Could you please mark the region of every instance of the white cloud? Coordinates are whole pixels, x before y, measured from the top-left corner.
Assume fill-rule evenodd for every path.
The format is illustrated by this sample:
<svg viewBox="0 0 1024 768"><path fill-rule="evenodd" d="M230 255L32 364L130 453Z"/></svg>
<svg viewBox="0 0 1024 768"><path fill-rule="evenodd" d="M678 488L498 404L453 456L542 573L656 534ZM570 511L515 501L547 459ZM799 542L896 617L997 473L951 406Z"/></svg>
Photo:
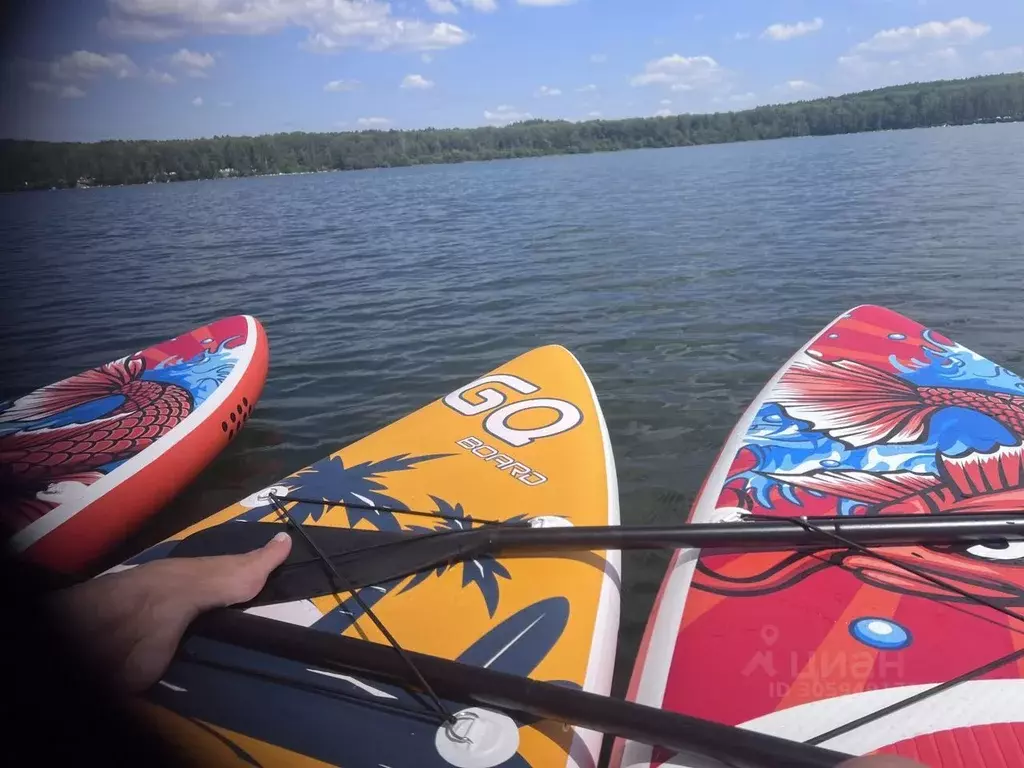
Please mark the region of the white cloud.
<svg viewBox="0 0 1024 768"><path fill-rule="evenodd" d="M217 61L211 53L203 53L185 48L181 48L170 56L171 66L180 70L189 78L205 78L208 70L212 68Z"/></svg>
<svg viewBox="0 0 1024 768"><path fill-rule="evenodd" d="M163 40L184 35L241 34L258 35L274 33L290 27L305 28L309 34L304 47L319 52L331 52L354 47L376 50L396 49L435 50L459 45L469 40L469 34L458 26L445 22L432 22L393 16L390 4L380 0L228 0L108 0L109 15L100 22L101 30L113 36L149 40Z"/></svg>
<svg viewBox="0 0 1024 768"><path fill-rule="evenodd" d="M36 91L55 95L59 98L68 99L85 98L86 92L82 89L73 85L59 85L51 82L43 81L33 81L29 83L29 88Z"/></svg>
<svg viewBox="0 0 1024 768"><path fill-rule="evenodd" d="M77 50L50 63L49 70L51 78L59 80L90 79L102 75L109 75L120 79L135 76L138 72L138 66L126 55L121 53L101 54L85 50Z"/></svg>
<svg viewBox="0 0 1024 768"><path fill-rule="evenodd" d="M207 71L215 65L215 59L212 54L193 51L186 48L181 48L170 57L170 64L179 69L188 77L201 78L207 77Z"/></svg>
<svg viewBox="0 0 1024 768"><path fill-rule="evenodd" d="M721 104L734 109L738 109L748 108L757 98L753 92L746 92L734 94L716 96L710 101L717 105Z"/></svg>
<svg viewBox="0 0 1024 768"><path fill-rule="evenodd" d="M427 0L427 5L431 11L440 14L457 14L458 12L458 5L484 13L490 13L496 11L498 7L496 0L457 0L458 4L456 4L456 0Z"/></svg>
<svg viewBox="0 0 1024 768"><path fill-rule="evenodd" d="M598 118L602 117L602 113L599 111L592 111L587 113L587 117L592 118Z"/></svg>
<svg viewBox="0 0 1024 768"><path fill-rule="evenodd" d="M667 117L672 116L673 112L669 109L665 108L666 109L661 109L656 112L654 116L659 117Z"/></svg>
<svg viewBox="0 0 1024 768"><path fill-rule="evenodd" d="M233 0L108 0L110 14L105 20L105 31L114 35L150 38L175 36L189 32L199 34L263 34L276 31L297 22L309 12L314 4L296 0L253 0L243 3ZM353 9L348 15L349 20L368 19L386 9L374 8L361 11Z"/></svg>
<svg viewBox="0 0 1024 768"><path fill-rule="evenodd" d="M959 61L960 55L956 48L952 47L946 47L928 53L923 56L925 61L932 61L949 63L953 63Z"/></svg>
<svg viewBox="0 0 1024 768"><path fill-rule="evenodd" d="M906 26L879 31L869 39L857 45L854 50L858 52L876 52L889 53L910 51L923 44L936 43L948 46L967 44L987 34L992 29L989 25L974 21L967 17L961 17L948 22L932 21L912 27Z"/></svg>
<svg viewBox="0 0 1024 768"><path fill-rule="evenodd" d="M713 58L706 56L685 57L678 54L674 54L647 63L644 73L634 76L631 80L632 86L643 86L653 84L660 84L668 86L673 90L684 91L716 85L724 80L727 73Z"/></svg>
<svg viewBox="0 0 1024 768"><path fill-rule="evenodd" d="M1020 47L1021 59L1014 60L1013 49L1007 49L1009 58L1003 59L994 52L962 53L963 48L988 34L991 28L986 24L962 17L947 22L931 21L912 27L908 26L882 30L838 58L839 67L850 87L872 88L914 81L961 78L999 71L1012 71L1024 65L1024 46Z"/></svg>
<svg viewBox="0 0 1024 768"><path fill-rule="evenodd" d="M590 93L598 91L596 84L587 84L576 89L576 92L581 93Z"/></svg>
<svg viewBox="0 0 1024 768"><path fill-rule="evenodd" d="M1024 45L985 51L981 54L981 59L985 64L989 68L996 71L1018 71L1024 64Z"/></svg>
<svg viewBox="0 0 1024 768"><path fill-rule="evenodd" d="M842 72L852 78L855 83L862 86L866 83L874 85L880 85L895 82L898 76L895 71L903 65L898 61L887 62L873 60L859 54L849 54L838 57L837 62Z"/></svg>
<svg viewBox="0 0 1024 768"><path fill-rule="evenodd" d="M423 62L428 64L433 62L434 58L432 54L424 52L426 53L422 53L420 57Z"/></svg>
<svg viewBox="0 0 1024 768"><path fill-rule="evenodd" d="M739 41L745 40L750 38L751 34L748 32L737 32L734 36L734 40Z"/></svg>
<svg viewBox="0 0 1024 768"><path fill-rule="evenodd" d="M171 74L165 71L160 71L153 69L149 69L145 75L146 79L159 84L173 84L178 81Z"/></svg>
<svg viewBox="0 0 1024 768"><path fill-rule="evenodd" d="M785 88L792 92L806 92L816 90L817 86L809 81L797 79L786 81Z"/></svg>
<svg viewBox="0 0 1024 768"><path fill-rule="evenodd" d="M546 85L543 85L533 94L537 97L554 97L562 95L561 89L554 87L550 87Z"/></svg>
<svg viewBox="0 0 1024 768"><path fill-rule="evenodd" d="M839 66L852 71L858 71L867 68L871 63L867 61L864 57L858 54L850 54L846 55L842 55L837 58L837 62Z"/></svg>
<svg viewBox="0 0 1024 768"><path fill-rule="evenodd" d="M671 99L663 99L659 102L661 106L670 106L672 103Z"/></svg>
<svg viewBox="0 0 1024 768"><path fill-rule="evenodd" d="M382 117L362 117L357 120L357 124L362 127L370 129L381 129L389 126L393 123L390 119Z"/></svg>
<svg viewBox="0 0 1024 768"><path fill-rule="evenodd" d="M200 107L204 104L204 100L201 96L197 96L191 102L193 106Z"/></svg>
<svg viewBox="0 0 1024 768"><path fill-rule="evenodd" d="M607 54L600 53L596 53L590 55L589 59L590 63L597 64L605 63L609 60Z"/></svg>
<svg viewBox="0 0 1024 768"><path fill-rule="evenodd" d="M310 36L305 45L308 50L321 53L331 53L353 47L364 47L374 50L401 49L428 50L439 50L460 45L469 40L469 34L459 27L450 23L427 24L417 21L403 22L399 20L384 31L378 30L374 26L360 27L358 32L346 25L335 27L330 33L316 32Z"/></svg>
<svg viewBox="0 0 1024 768"><path fill-rule="evenodd" d="M912 27L907 26L882 30L838 58L839 67L852 88L880 87L913 81L958 78L998 71L1017 69L1012 60L999 66L985 52L978 55L961 55L958 48L975 42L990 31L989 25L961 17L947 22L931 21Z"/></svg>
<svg viewBox="0 0 1024 768"><path fill-rule="evenodd" d="M139 18L133 18L121 15L111 15L100 19L97 26L101 32L113 37L124 38L154 42L172 39L186 34L187 30L183 27Z"/></svg>
<svg viewBox="0 0 1024 768"><path fill-rule="evenodd" d="M544 7L568 5L575 3L577 0L517 0L519 5L530 6Z"/></svg>
<svg viewBox="0 0 1024 768"><path fill-rule="evenodd" d="M777 23L771 25L764 30L761 34L761 38L771 39L777 41L786 41L819 31L823 28L824 22L822 18L818 17L810 21L800 21L793 24Z"/></svg>
<svg viewBox="0 0 1024 768"><path fill-rule="evenodd" d="M400 85L401 89L415 89L426 90L434 87L435 83L419 74L409 74L404 77Z"/></svg>
<svg viewBox="0 0 1024 768"><path fill-rule="evenodd" d="M359 81L339 79L330 81L324 85L323 90L327 92L346 92L353 91L359 88L360 84Z"/></svg>
<svg viewBox="0 0 1024 768"><path fill-rule="evenodd" d="M498 124L507 124L531 119L532 115L528 112L523 112L517 111L514 107L507 105L499 105L494 111L484 110L484 117L487 122Z"/></svg>
<svg viewBox="0 0 1024 768"><path fill-rule="evenodd" d="M906 52L897 58L874 58L858 54L842 55L838 61L842 71L856 88L879 87L909 82L959 78L991 72L993 67L982 56L963 56L953 45L931 50Z"/></svg>
<svg viewBox="0 0 1024 768"><path fill-rule="evenodd" d="M48 62L26 62L28 70L34 74L35 79L28 84L31 89L69 99L85 97L86 93L77 83L83 84L101 77L112 77L118 79L134 77L139 74L139 69L129 56L121 53L102 54L84 50L78 50Z"/></svg>

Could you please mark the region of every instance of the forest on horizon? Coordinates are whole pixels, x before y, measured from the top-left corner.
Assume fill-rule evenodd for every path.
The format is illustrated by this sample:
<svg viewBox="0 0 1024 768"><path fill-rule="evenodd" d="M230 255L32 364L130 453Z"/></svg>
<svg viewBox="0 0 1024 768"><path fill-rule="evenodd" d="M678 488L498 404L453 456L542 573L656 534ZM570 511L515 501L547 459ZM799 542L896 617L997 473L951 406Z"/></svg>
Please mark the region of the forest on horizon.
<svg viewBox="0 0 1024 768"><path fill-rule="evenodd" d="M779 138L1024 120L1024 72L956 80L907 84L839 96L753 108L744 111L580 122L531 120L500 127L371 131L334 133L284 133L250 137L218 136L200 139L107 141L86 143L0 139L0 190L7 191L177 181L286 173L361 169L651 148L659 148Z"/></svg>

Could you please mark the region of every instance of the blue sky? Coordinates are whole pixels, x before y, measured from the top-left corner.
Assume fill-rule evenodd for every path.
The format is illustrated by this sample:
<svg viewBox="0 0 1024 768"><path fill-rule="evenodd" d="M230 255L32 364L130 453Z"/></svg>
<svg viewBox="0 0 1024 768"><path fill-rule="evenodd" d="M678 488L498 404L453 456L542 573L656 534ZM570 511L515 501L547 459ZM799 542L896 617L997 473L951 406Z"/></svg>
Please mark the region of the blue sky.
<svg viewBox="0 0 1024 768"><path fill-rule="evenodd" d="M392 0L35 0L30 20L4 47L0 136L54 140L97 140L107 138L170 138L302 130L315 131L492 125L529 117L577 120L738 109L905 82L1024 69L1024 2L1012 0Z"/></svg>

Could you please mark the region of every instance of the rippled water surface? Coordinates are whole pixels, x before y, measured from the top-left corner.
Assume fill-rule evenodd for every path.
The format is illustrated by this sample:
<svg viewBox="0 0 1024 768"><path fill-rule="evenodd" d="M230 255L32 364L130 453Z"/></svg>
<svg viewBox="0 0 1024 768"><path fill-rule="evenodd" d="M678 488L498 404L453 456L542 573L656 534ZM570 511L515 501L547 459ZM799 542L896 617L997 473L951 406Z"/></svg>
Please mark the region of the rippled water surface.
<svg viewBox="0 0 1024 768"><path fill-rule="evenodd" d="M802 343L840 312L861 302L881 303L930 324L1010 368L1024 371L1024 125L998 125L417 168L14 195L0 198L0 242L3 248L4 396L12 396L228 314L250 312L265 322L272 344L272 372L256 417L199 480L142 537L150 542L399 417L535 345L561 342L577 355L593 379L612 433L625 523L680 522L729 429L766 380ZM667 561L659 553L627 556L619 677L622 681Z"/></svg>

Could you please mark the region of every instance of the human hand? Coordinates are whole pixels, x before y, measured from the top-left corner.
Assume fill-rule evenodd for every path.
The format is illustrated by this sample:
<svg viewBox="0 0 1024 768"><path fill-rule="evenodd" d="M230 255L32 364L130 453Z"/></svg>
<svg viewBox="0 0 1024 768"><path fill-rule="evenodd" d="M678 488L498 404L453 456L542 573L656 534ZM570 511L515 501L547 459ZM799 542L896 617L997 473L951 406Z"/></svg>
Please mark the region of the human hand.
<svg viewBox="0 0 1024 768"><path fill-rule="evenodd" d="M291 548L291 539L286 533L280 533L263 547L245 554L208 557L164 559L112 574L104 575L56 594L51 599L51 608L57 621L67 626L76 643L81 644L105 673L127 692L141 692L158 681L168 666L187 627L201 612L250 600L259 593L271 572L285 560Z"/></svg>

